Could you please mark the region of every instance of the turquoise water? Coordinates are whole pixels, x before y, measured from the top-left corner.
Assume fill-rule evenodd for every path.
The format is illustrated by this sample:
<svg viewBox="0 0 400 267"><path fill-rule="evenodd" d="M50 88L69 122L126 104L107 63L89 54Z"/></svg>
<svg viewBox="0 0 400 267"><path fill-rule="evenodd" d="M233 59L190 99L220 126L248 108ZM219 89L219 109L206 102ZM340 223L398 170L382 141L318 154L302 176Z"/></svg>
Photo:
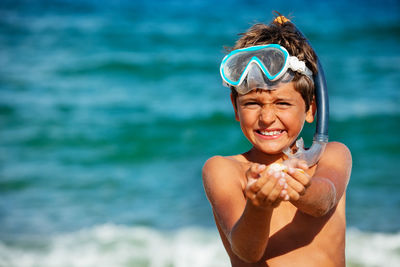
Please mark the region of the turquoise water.
<svg viewBox="0 0 400 267"><path fill-rule="evenodd" d="M1 1L0 6L0 266L226 266L227 260L215 228L210 208L204 194L201 182L201 168L207 158L216 154L226 155L243 152L250 147L234 119L227 89L221 85L218 67L224 53L223 47L233 45L237 33L243 32L254 22L270 22L273 9L294 16L293 20L311 40L323 63L328 81L331 111L330 124L330 139L343 142L351 149L353 157L353 172L347 195L347 214L348 230L347 261L349 266L385 266L400 265L400 182L397 167L400 161L400 90L400 5L395 1L288 1L282 2L256 1L104 1ZM313 132L313 126L305 128L303 135L309 144Z"/></svg>

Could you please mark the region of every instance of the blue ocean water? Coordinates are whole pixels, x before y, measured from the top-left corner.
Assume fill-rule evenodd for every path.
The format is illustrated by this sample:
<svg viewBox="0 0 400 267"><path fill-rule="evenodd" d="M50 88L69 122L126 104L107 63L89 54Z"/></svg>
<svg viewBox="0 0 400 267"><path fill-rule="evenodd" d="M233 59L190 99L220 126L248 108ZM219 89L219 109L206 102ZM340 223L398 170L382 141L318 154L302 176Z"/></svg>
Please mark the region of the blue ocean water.
<svg viewBox="0 0 400 267"><path fill-rule="evenodd" d="M313 0L291 1L127 1L60 0L22 1L5 1L0 2L0 266L228 266L228 261L215 228L210 208L203 191L201 180L201 168L206 159L215 154L228 155L245 151L249 146L233 117L228 90L221 85L218 67L224 53L224 46L232 46L238 35L256 22L271 22L273 9L290 16L309 38L321 58L327 76L331 106L330 139L343 142L352 150L353 170L347 193L347 262L349 266L400 266L400 183L397 170L400 159L400 90L400 4L396 1L319 1ZM313 126L305 128L303 136L310 143Z"/></svg>

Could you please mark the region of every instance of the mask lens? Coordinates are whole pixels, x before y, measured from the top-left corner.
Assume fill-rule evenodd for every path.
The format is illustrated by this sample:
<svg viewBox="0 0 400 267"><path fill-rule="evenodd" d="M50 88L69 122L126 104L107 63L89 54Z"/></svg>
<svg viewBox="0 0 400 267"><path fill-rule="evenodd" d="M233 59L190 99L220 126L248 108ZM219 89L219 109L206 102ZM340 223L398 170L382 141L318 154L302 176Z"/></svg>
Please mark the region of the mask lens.
<svg viewBox="0 0 400 267"><path fill-rule="evenodd" d="M257 56L263 64L265 68L265 70L269 75L266 74L270 80L272 80L276 77L284 70L286 59L285 55L281 50L275 49L271 49L266 53L262 53L262 51L260 51L257 55Z"/></svg>
<svg viewBox="0 0 400 267"><path fill-rule="evenodd" d="M257 61L257 63L269 80L275 80L284 70L287 57L283 50L278 47L267 45L268 46L252 47L248 49L237 50L232 52L222 62L221 74L228 84L236 86L243 82L253 61Z"/></svg>
<svg viewBox="0 0 400 267"><path fill-rule="evenodd" d="M223 71L225 76L228 80L231 83L236 85L241 79L251 59L251 55L242 52L240 53L235 54L229 58L229 55L224 65Z"/></svg>

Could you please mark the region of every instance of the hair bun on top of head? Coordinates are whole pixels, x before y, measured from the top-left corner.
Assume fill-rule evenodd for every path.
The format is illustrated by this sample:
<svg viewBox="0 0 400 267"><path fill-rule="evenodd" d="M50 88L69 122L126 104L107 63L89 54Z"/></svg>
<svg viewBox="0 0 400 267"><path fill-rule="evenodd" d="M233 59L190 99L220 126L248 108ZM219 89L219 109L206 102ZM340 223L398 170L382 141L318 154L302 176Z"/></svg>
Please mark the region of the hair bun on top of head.
<svg viewBox="0 0 400 267"><path fill-rule="evenodd" d="M287 22L290 22L290 20L285 17L286 16L281 15L277 12L276 12L278 16L274 19L273 23L280 24L282 25Z"/></svg>

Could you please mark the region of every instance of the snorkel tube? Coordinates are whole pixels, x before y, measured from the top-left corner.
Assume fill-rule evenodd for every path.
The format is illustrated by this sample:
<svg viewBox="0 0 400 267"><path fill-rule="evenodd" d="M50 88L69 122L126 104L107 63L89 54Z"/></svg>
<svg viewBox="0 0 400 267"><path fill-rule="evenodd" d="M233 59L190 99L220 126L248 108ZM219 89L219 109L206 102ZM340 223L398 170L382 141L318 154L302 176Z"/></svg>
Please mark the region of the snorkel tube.
<svg viewBox="0 0 400 267"><path fill-rule="evenodd" d="M327 87L325 76L322 66L317 55L317 74L314 76L315 96L317 108L317 114L316 131L313 140L312 146L308 149L304 149L304 143L302 138L296 141L297 152L293 153L290 148L286 148L283 152L291 159L294 158L303 160L307 162L308 166L312 166L316 164L324 151L329 138L328 137L329 109L329 103ZM275 19L275 21L282 24L289 20L283 16L280 16ZM307 42L314 51L309 41L299 29L292 23L300 35L307 40Z"/></svg>

